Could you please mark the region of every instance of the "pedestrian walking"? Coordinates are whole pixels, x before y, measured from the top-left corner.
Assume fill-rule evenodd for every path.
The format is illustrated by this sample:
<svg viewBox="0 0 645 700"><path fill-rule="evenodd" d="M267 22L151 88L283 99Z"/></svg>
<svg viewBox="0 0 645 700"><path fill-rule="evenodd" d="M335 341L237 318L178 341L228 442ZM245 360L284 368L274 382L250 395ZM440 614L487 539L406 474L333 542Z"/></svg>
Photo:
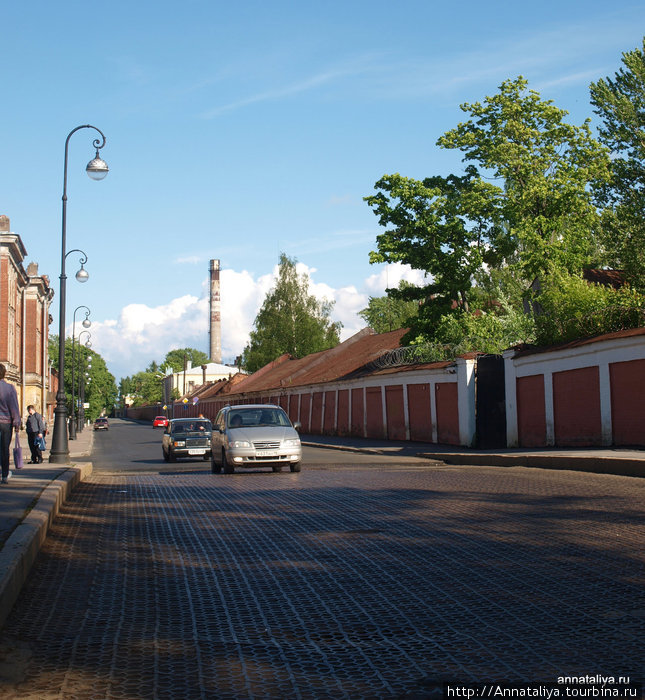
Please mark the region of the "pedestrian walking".
<svg viewBox="0 0 645 700"><path fill-rule="evenodd" d="M0 363L0 458L2 478L1 483L6 484L11 476L11 472L9 468L10 452L10 446L14 428L18 432L20 425L20 414L16 390L14 386L5 381L6 367Z"/></svg>
<svg viewBox="0 0 645 700"><path fill-rule="evenodd" d="M26 422L26 429L29 447L31 452L31 459L29 463L34 464L42 463L43 461L41 444L39 444L40 440L44 439L46 429L43 417L35 409L34 405L29 405L27 408L29 416Z"/></svg>

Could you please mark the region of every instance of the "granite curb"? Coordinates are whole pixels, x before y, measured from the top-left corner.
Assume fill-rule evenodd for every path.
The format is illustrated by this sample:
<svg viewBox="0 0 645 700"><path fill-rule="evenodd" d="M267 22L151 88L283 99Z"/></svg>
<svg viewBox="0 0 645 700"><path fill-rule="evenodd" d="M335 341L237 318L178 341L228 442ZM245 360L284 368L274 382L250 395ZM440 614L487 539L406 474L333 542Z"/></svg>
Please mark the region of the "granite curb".
<svg viewBox="0 0 645 700"><path fill-rule="evenodd" d="M92 463L86 462L69 467L66 471L44 488L23 520L11 534L0 551L0 627L3 625L15 602L26 580L30 570L46 537L50 526L63 504L77 484L92 473Z"/></svg>
<svg viewBox="0 0 645 700"><path fill-rule="evenodd" d="M45 539L52 522L58 513L61 506L80 482L89 477L92 472L92 464L89 460L93 447L94 431L88 428L80 433L75 441L69 441L70 459L69 465L59 465L64 471L57 473L45 487L25 487L25 495L21 497L24 501L24 516L15 520L16 524L9 535L0 546L0 627L3 625L16 600ZM49 449L43 452L44 463L48 465ZM33 488L33 495L29 501L29 493ZM29 474L27 468L24 473Z"/></svg>
<svg viewBox="0 0 645 700"><path fill-rule="evenodd" d="M581 454L575 454L559 451L550 453L540 452L513 452L443 451L417 451L412 456L451 465L476 466L522 467L580 471L621 476L645 477L645 452L642 457L633 455L636 451L630 451L622 457L618 454L606 454L611 450L595 451L591 449ZM362 447L303 440L302 445L350 452L392 456L397 451L393 447Z"/></svg>

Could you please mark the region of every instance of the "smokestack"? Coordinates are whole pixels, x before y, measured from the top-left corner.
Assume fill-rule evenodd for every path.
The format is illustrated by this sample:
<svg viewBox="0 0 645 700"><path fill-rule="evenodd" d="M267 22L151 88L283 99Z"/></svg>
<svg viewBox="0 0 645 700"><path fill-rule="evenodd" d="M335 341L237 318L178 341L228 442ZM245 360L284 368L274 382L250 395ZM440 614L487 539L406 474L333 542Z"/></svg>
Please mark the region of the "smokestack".
<svg viewBox="0 0 645 700"><path fill-rule="evenodd" d="M221 346L221 324L220 301L220 260L210 260L210 328L209 332L210 346L210 358L211 362L222 363Z"/></svg>

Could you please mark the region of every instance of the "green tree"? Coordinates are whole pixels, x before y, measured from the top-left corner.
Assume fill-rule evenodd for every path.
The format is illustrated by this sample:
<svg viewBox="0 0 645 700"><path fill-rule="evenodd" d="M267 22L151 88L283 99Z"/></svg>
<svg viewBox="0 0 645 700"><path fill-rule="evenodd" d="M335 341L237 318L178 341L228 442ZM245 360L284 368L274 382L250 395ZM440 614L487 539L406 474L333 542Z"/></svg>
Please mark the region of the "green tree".
<svg viewBox="0 0 645 700"><path fill-rule="evenodd" d="M645 38L642 47L623 54L622 60L623 66L615 75L614 79L607 78L591 84L591 100L597 114L602 121L598 131L600 140L612 151L611 176L610 181L599 183L596 188L597 201L603 208L603 232L611 266L624 270L631 285L641 291L645 291L645 175Z"/></svg>
<svg viewBox="0 0 645 700"><path fill-rule="evenodd" d="M168 367L172 368L173 372L183 371L185 366L184 361L191 361L193 367L200 366L206 364L210 361L208 355L203 352L193 348L183 348L169 351L166 355L164 360L159 368L154 364L156 369L161 369Z"/></svg>
<svg viewBox="0 0 645 700"><path fill-rule="evenodd" d="M200 366L209 362L209 358L205 353L194 348L182 348L169 351L160 365L154 359L146 369L128 377L123 378L120 383L120 395L122 400L129 396L133 406L149 405L166 400L164 395L163 380L167 369L177 372L183 371L186 362L190 361L193 367ZM179 393L173 389L173 394L170 398L174 399L179 398Z"/></svg>
<svg viewBox="0 0 645 700"><path fill-rule="evenodd" d="M455 299L468 308L472 276L482 267L496 232L490 226L491 215L480 209L490 200L495 186L479 180L473 167L469 167L465 176L433 177L418 181L397 174L384 176L375 186L380 192L365 199L378 216L380 225L394 227L377 236L378 251L370 253L370 263L402 262L431 275L431 282L423 287L406 289L399 294L400 298L432 303L422 303L415 326L415 335L420 332L429 332L442 314L449 312Z"/></svg>
<svg viewBox="0 0 645 700"><path fill-rule="evenodd" d="M74 350L74 394L77 399L79 395L79 388L84 381L85 397L85 402L90 404L90 408L85 410L85 417L92 421L103 412L111 414L117 404L118 392L114 376L110 373L104 360L101 355L82 344L75 343ZM72 340L66 337L65 346L65 387L70 415L72 407ZM49 339L49 353L54 367L58 372L58 335L52 335Z"/></svg>
<svg viewBox="0 0 645 700"><path fill-rule="evenodd" d="M370 254L370 262L402 262L432 275L431 283L407 295L421 301L418 319L407 339L423 336L434 339L439 320L446 315L468 312L481 292L472 289L476 278L507 268L513 278L527 289L534 278L560 269L574 274L595 261L599 253L596 235L600 218L591 197L589 186L608 177L608 150L592 138L588 120L580 127L565 123L566 113L527 88L527 81L521 77L502 83L498 93L480 103L461 105L470 118L438 139L439 147L462 150L466 164L464 176L432 177L420 181L389 174L376 183L377 194L366 198L382 225L391 227L377 237L378 250Z"/></svg>
<svg viewBox="0 0 645 700"><path fill-rule="evenodd" d="M314 296L309 294L309 284L307 276L297 274L296 259L290 259L282 252L279 261L278 277L272 290L268 293L254 322L254 329L250 334L250 340L244 350L241 366L252 373L286 352L297 358L335 346L340 342L339 335L341 324L330 320L333 302L319 301Z"/></svg>
<svg viewBox="0 0 645 700"><path fill-rule="evenodd" d="M388 289L386 295L381 297L369 297L369 302L367 307L359 312L359 316L377 333L383 333L402 328L407 327L411 319L416 318L418 311L418 302L408 300L396 296L397 291L404 291L415 286L401 279L397 289Z"/></svg>
<svg viewBox="0 0 645 700"><path fill-rule="evenodd" d="M598 250L594 234L598 227L598 214L590 192L590 184L608 178L609 159L607 149L592 137L589 119L580 127L564 122L567 112L558 108L549 100L542 100L539 93L528 89L527 80L520 77L501 84L499 93L479 103L461 105L462 111L469 113L472 118L444 134L437 143L442 147L460 149L465 159L476 163L480 177L493 177L499 181L498 191L490 190L489 210L509 249L517 254L519 266L528 280L556 269L575 273L595 260Z"/></svg>

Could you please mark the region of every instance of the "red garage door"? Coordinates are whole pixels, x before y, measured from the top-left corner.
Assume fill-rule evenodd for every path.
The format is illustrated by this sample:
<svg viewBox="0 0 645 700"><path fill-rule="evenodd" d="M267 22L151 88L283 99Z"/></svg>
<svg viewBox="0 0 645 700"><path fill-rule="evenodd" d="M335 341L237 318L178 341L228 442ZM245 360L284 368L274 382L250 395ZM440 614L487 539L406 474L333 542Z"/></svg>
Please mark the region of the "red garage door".
<svg viewBox="0 0 645 700"><path fill-rule="evenodd" d="M412 384L408 386L408 407L410 434L410 439L414 441L421 441L432 442L432 427L430 393L430 384Z"/></svg>
<svg viewBox="0 0 645 700"><path fill-rule="evenodd" d="M553 401L555 436L556 445L563 446L590 446L602 444L599 381L599 371L598 366L553 373Z"/></svg>
<svg viewBox="0 0 645 700"><path fill-rule="evenodd" d="M613 430L613 441L615 445L645 446L645 359L610 364L612 426Z"/></svg>
<svg viewBox="0 0 645 700"><path fill-rule="evenodd" d="M544 376L542 374L517 378L517 393L518 439L520 446L529 447L540 447L546 445L546 422Z"/></svg>
<svg viewBox="0 0 645 700"><path fill-rule="evenodd" d="M459 422L458 399L458 389L456 383L438 383L435 388L437 419L438 442L444 444L448 444L459 445Z"/></svg>

